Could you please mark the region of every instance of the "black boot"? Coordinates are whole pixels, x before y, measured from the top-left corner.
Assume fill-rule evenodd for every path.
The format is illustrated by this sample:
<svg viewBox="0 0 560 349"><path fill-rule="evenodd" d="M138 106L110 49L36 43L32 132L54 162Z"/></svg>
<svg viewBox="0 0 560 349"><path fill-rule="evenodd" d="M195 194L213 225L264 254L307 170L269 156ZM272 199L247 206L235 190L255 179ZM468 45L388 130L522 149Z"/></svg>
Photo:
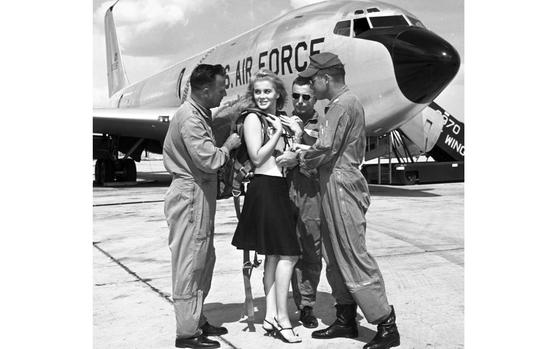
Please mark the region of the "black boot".
<svg viewBox="0 0 560 349"><path fill-rule="evenodd" d="M309 328L314 328L318 327L318 323L317 319L314 315L313 312L313 308L309 306L304 306L300 311L300 320L304 327Z"/></svg>
<svg viewBox="0 0 560 349"><path fill-rule="evenodd" d="M189 338L176 338L175 345L178 348L185 348L202 349L219 348L221 343L209 339L203 335L198 336Z"/></svg>
<svg viewBox="0 0 560 349"><path fill-rule="evenodd" d="M355 338L358 336L358 332L356 320L356 316L357 304L346 305L339 304L335 305L337 311L337 320L327 328L322 330L317 330L312 333L312 337L318 339L327 339L340 337Z"/></svg>
<svg viewBox="0 0 560 349"><path fill-rule="evenodd" d="M214 326L206 322L205 324L200 327L203 332L204 337L205 336L219 336L224 335L228 333L228 330L224 327L220 327Z"/></svg>
<svg viewBox="0 0 560 349"><path fill-rule="evenodd" d="M397 327L396 322L396 318L393 306L391 306L391 312L387 319L377 325L377 332L374 338L362 348L366 349L388 349L392 347L396 347L400 345L400 336Z"/></svg>

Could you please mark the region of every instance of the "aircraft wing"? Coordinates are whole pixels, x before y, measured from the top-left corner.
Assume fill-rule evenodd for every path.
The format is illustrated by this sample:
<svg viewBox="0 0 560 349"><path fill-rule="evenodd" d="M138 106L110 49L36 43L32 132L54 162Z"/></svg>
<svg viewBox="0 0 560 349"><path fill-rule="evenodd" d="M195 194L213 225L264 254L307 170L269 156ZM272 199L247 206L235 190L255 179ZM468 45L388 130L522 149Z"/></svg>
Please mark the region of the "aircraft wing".
<svg viewBox="0 0 560 349"><path fill-rule="evenodd" d="M162 141L165 137L168 128L169 122L178 108L122 108L118 109L112 108L97 108L93 109L93 133L102 134L108 134L126 137L130 137L150 139Z"/></svg>
<svg viewBox="0 0 560 349"><path fill-rule="evenodd" d="M139 139L150 139L163 143L170 121L178 107L166 108L94 108L93 111L93 134L109 134L113 136L125 137ZM247 107L247 101L238 99L225 104L213 112L212 127L217 146L222 146L232 129L232 124L237 118L241 111Z"/></svg>

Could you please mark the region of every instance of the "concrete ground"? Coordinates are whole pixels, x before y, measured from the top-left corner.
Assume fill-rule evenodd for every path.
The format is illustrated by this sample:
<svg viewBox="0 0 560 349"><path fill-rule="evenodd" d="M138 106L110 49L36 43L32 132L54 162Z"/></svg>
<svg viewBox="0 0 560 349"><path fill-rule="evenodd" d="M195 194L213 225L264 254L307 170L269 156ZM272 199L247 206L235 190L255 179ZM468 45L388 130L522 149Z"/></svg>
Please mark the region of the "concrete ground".
<svg viewBox="0 0 560 349"><path fill-rule="evenodd" d="M463 223L464 183L401 186L370 186L372 203L367 214L368 224L366 242L370 252L376 259L383 273L389 301L395 306L402 348L463 348L464 292L464 248ZM175 332L174 312L170 302L171 280L170 255L167 245L168 230L163 211L163 197L170 181L159 159L140 163L138 167L140 184L93 188L93 225L94 348L173 348ZM217 338L224 348L360 348L373 337L376 329L359 314L360 336L356 339L336 339L324 341L311 338L311 331L300 325L295 307L290 299L292 323L303 339L303 344L286 344L275 338L265 337L261 327L264 314L263 267L255 269L251 280L255 299L256 332L249 332L243 316L244 286L241 271L242 253L230 245L236 222L233 200L218 201L216 217L215 242L217 258L212 287L205 305L205 313L212 324L227 326L229 334ZM323 269L315 312L322 328L334 321L335 313L329 287Z"/></svg>

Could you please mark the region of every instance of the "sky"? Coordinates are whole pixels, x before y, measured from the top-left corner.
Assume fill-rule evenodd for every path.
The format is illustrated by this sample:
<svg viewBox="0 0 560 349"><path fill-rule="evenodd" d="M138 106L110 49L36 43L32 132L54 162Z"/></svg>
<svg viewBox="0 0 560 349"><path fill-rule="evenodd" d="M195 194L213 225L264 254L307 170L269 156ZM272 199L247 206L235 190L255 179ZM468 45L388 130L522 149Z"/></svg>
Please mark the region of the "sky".
<svg viewBox="0 0 560 349"><path fill-rule="evenodd" d="M152 75L173 64L294 9L320 1L314 0L124 0L120 0L113 11L124 64L130 82L135 82ZM453 115L463 120L464 110L464 11L463 0L392 0L387 2L405 9L417 16L428 28L448 41L457 49L461 57L461 67L458 74L448 87L436 100L441 106ZM93 107L108 107L104 29L103 22L105 11L115 1L93 0Z"/></svg>

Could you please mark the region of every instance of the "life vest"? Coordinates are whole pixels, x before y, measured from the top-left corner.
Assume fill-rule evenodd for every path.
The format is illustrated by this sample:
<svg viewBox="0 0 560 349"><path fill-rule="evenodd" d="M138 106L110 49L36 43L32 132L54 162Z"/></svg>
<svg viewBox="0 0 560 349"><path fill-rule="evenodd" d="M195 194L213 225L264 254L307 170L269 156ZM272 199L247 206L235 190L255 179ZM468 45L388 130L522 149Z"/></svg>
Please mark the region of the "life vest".
<svg viewBox="0 0 560 349"><path fill-rule="evenodd" d="M270 139L269 132L269 123L266 118L267 114L261 110L256 108L249 108L241 112L235 123L232 132L237 132L241 140L241 146L233 150L230 154L230 159L222 166L218 172L218 186L217 199L225 199L233 196L237 197L245 194L245 184L249 182L254 175L255 166L250 159L244 139L243 128L243 124L247 115L253 113L257 115L261 123L261 133L263 136L262 144L265 144ZM289 144L290 140L293 135L290 130L285 127L282 136L284 144Z"/></svg>

